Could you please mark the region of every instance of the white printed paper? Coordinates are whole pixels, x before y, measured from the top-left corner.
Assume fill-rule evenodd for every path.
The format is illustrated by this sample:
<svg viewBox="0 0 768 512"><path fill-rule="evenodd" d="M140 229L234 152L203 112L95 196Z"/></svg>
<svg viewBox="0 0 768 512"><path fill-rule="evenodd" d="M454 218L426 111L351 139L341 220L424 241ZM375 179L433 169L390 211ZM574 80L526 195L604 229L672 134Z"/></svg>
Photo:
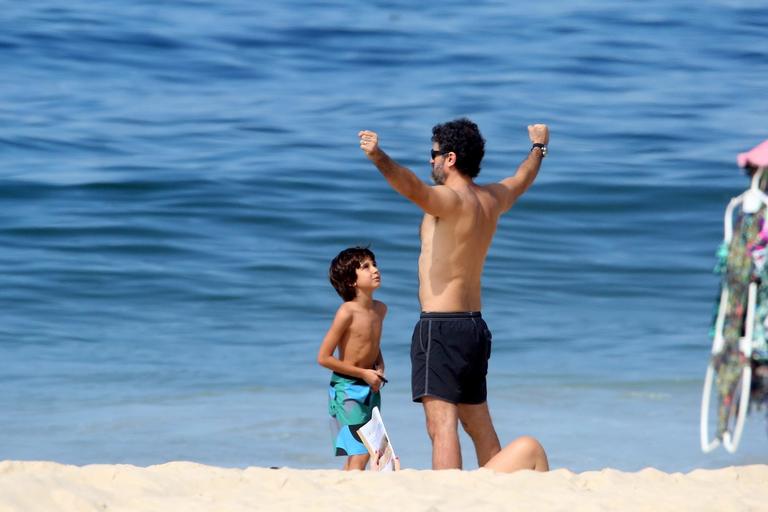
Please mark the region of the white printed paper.
<svg viewBox="0 0 768 512"><path fill-rule="evenodd" d="M372 470L379 471L391 471L395 470L395 454L379 411L378 407L374 407L371 420L359 428L357 432L367 449L370 455L371 459L370 465Z"/></svg>

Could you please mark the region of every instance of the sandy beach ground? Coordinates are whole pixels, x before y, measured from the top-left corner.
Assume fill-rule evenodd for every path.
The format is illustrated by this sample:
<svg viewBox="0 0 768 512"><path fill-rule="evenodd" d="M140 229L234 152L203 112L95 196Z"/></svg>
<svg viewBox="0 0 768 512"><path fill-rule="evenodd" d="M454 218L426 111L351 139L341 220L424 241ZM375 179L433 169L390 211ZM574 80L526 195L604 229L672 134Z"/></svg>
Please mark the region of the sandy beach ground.
<svg viewBox="0 0 768 512"><path fill-rule="evenodd" d="M650 468L632 474L608 469L575 474L563 468L544 474L524 471L513 474L500 474L489 471L428 471L404 470L396 473L344 472L333 470L270 469L255 467L244 469L221 468L186 462L175 462L143 468L127 465L105 465L71 466L50 462L0 461L0 511L181 511L190 512L274 510L333 511L345 510L388 511L530 510L535 511L587 511L610 510L633 511L768 511L768 465L758 465L668 474Z"/></svg>

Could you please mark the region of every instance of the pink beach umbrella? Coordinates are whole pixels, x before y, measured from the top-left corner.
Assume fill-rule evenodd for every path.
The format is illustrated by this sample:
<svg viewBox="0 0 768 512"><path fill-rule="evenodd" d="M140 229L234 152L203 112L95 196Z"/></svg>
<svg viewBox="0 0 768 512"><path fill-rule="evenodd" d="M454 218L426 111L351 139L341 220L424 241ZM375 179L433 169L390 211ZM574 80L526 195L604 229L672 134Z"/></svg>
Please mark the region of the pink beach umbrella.
<svg viewBox="0 0 768 512"><path fill-rule="evenodd" d="M739 153L737 157L737 162L740 167L745 167L749 165L759 168L768 167L768 139L747 152Z"/></svg>

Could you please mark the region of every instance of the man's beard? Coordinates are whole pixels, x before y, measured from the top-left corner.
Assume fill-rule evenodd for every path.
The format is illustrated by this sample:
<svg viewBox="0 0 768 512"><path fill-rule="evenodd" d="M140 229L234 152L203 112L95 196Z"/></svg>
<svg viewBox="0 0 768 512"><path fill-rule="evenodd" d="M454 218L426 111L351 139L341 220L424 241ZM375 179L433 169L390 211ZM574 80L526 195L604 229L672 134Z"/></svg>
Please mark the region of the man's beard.
<svg viewBox="0 0 768 512"><path fill-rule="evenodd" d="M446 177L444 171L444 167L443 162L439 164L434 164L432 168L431 176L433 181L436 185L444 185Z"/></svg>

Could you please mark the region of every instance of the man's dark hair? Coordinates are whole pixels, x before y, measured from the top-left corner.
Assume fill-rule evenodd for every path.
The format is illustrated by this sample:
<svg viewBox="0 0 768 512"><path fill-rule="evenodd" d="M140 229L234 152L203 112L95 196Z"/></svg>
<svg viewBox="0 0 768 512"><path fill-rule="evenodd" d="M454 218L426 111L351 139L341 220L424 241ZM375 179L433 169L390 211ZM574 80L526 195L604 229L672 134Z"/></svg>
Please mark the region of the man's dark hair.
<svg viewBox="0 0 768 512"><path fill-rule="evenodd" d="M342 251L332 260L329 271L330 282L344 301L352 301L356 296L355 284L357 280L357 275L356 270L359 269L366 258L370 258L375 263L375 256L373 252L366 247L352 247Z"/></svg>
<svg viewBox="0 0 768 512"><path fill-rule="evenodd" d="M471 178L476 177L480 171L480 166L484 153L485 141L480 133L478 126L467 118L460 118L446 123L435 125L432 130L432 141L438 144L441 152L454 152L456 156L456 168L463 174Z"/></svg>

